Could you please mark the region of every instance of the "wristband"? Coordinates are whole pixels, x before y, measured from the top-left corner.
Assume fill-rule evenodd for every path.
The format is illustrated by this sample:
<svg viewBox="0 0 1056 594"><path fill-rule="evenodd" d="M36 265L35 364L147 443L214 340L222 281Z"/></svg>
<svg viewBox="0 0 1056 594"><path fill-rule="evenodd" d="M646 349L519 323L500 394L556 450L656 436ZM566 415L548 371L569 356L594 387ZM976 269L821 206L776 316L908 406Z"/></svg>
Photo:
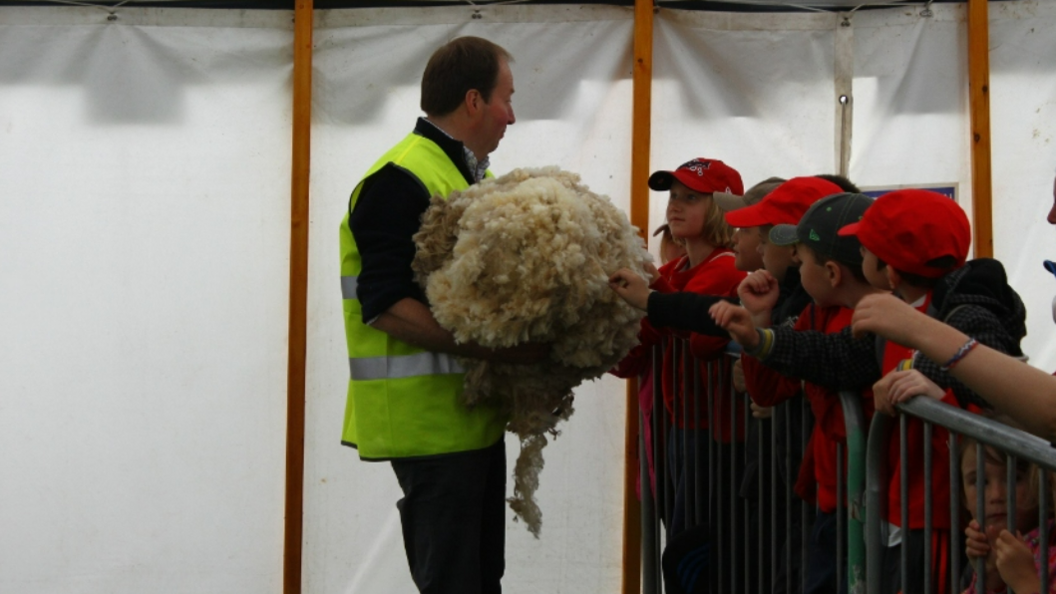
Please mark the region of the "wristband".
<svg viewBox="0 0 1056 594"><path fill-rule="evenodd" d="M979 344L977 340L973 338L969 338L947 362L940 367L942 371L947 372L951 371L961 360Z"/></svg>

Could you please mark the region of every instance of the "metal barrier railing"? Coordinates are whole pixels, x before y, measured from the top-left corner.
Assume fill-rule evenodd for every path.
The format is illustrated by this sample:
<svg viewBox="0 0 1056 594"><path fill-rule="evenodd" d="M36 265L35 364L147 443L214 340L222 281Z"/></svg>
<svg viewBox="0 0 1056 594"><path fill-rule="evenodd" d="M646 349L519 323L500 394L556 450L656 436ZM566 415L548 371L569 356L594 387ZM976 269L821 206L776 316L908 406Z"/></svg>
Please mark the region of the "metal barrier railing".
<svg viewBox="0 0 1056 594"><path fill-rule="evenodd" d="M643 424L640 428L640 471L642 490L642 581L644 594L691 592L705 584L707 591L739 593L801 592L807 576L801 569L804 565L814 508L793 495L793 487L812 424L810 408L800 397L777 407L773 419L752 420L748 395L733 392L730 370L734 354L704 364L692 356L686 340L676 339L669 342L671 353L665 370L662 348L655 347L652 354L653 388L652 449L655 469L655 493L650 484ZM848 501L848 507L837 507L837 581L850 583L850 592L860 592L865 582L864 515L865 421L858 393L840 393L848 444L837 448L837 501ZM677 536L692 531L676 548L695 538L700 546L679 552L681 565L665 570L664 554ZM663 382L684 387L676 396L671 412L664 404ZM754 502L738 489L753 461ZM693 429L703 417L707 422L707 430ZM729 415L729 426L718 418L718 414ZM846 477L842 470L849 455ZM751 453L749 438L757 450ZM665 588L664 573L670 574Z"/></svg>
<svg viewBox="0 0 1056 594"><path fill-rule="evenodd" d="M1039 467L1038 496L1039 538L1041 566L1039 570L1040 592L1048 592L1050 579L1047 568L1049 542L1048 471L1056 471L1056 449L1045 440L999 422L926 397L918 397L896 406L900 412L898 434L901 445L901 519L909 518L907 490L910 479L906 471L909 453L906 449L908 438L908 419L913 418L923 420L924 492L924 543L931 542L931 526L935 525L931 484L933 452L931 446L932 428L939 427L948 431L950 504L949 575L937 576L932 573L931 547L924 547L922 583L910 583L907 571L901 571L900 591L908 594L917 592L930 593L937 578L947 577L951 589L962 590L960 565L963 537L961 514L963 509L959 493L961 486L959 437L970 437L976 444L976 485L975 518L985 518L985 448L990 447L1003 453L1007 470L1005 481L1007 526L1015 532L1017 478L1016 460L1026 460ZM879 593L892 590L894 586L882 583L883 556L886 548L883 537L885 522L881 515L887 489L882 471L888 450L888 441L894 432L892 417L876 414L869 431L866 471L866 536L868 593ZM986 572L984 560L976 560L975 575L976 584L986 584ZM910 567L904 529L900 552L902 569Z"/></svg>

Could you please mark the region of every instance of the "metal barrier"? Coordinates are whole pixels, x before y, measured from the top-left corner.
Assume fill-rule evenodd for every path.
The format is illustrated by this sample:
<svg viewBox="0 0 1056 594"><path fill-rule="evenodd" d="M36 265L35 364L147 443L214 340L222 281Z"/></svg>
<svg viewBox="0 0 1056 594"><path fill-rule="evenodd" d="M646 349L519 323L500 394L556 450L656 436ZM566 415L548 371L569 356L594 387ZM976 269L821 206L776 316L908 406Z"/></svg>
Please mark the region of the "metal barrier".
<svg viewBox="0 0 1056 594"><path fill-rule="evenodd" d="M1056 449L1045 440L993 420L926 397L918 397L897 406L900 413L898 434L901 444L901 519L909 516L907 490L910 477L906 474L908 419L917 418L923 422L925 501L924 542L929 544L934 523L931 485L932 463L931 433L936 426L949 431L950 535L949 574L947 583L959 593L962 589L960 563L964 536L959 492L961 487L959 436L972 438L976 444L976 517L985 517L985 446L1004 453L1006 467L1007 525L1013 528L1016 515L1016 460L1028 460L1041 469L1038 487L1040 558L1045 561L1039 571L1041 592L1048 592L1050 577L1047 570L1049 536L1048 487L1048 471L1056 471ZM881 514L888 486L882 472L888 450L888 440L892 435L894 418L878 413L874 418L869 431L866 474L866 534L868 590L871 594L889 592L897 586L882 583L882 567L885 548L883 533L886 524ZM900 588L906 594L918 592L930 593L936 577L932 575L931 547L924 547L922 583L910 583L907 572L902 570ZM975 568L976 584L986 584L985 563L979 559ZM901 568L910 567L904 529L901 551Z"/></svg>
<svg viewBox="0 0 1056 594"><path fill-rule="evenodd" d="M752 420L748 396L733 392L730 372L736 353L703 364L691 355L687 340L675 339L667 344L672 353L665 370L662 348L652 349L652 380L653 395L651 437L656 480L654 493L647 463L644 421L640 414L640 452L643 594L694 592L704 583L708 592L752 593L801 592L807 577L803 568L815 509L793 495L793 487L813 421L809 406L799 397L777 407L772 419ZM847 448L838 447L837 501L848 501L848 507L838 506L836 516L838 540L837 581L848 581L851 593L861 591L864 585L865 551L863 538L865 423L858 393L840 393L847 435ZM664 553L675 537L693 532L676 544L677 548L695 539L703 545L683 551L682 565L669 571L674 582L664 583ZM670 384L683 386L670 413L665 406L662 387L665 373ZM754 482L754 501L739 489L749 468L754 468L748 482ZM706 419L708 430L692 430L701 418ZM842 472L845 456L850 456L845 477ZM718 414L729 415L728 429Z"/></svg>

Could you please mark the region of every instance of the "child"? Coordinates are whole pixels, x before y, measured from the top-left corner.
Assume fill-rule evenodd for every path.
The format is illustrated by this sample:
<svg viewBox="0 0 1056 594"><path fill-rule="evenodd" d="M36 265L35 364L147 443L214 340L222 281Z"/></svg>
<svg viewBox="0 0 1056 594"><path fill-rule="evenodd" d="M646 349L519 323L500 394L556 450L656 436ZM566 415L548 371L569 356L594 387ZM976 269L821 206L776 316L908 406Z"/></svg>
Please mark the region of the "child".
<svg viewBox="0 0 1056 594"><path fill-rule="evenodd" d="M981 560L985 563L986 592L1005 591L1009 577L1020 578L1018 570L1025 566L1034 579L1034 586L1024 590L1022 582L1014 587L1015 591L1026 593L1038 592L1039 588L1034 559L1026 544L1013 537L1007 525L1007 457L990 446L983 447L985 459L983 482L984 488L984 510L982 519L978 516L977 501L978 478L977 441L964 435L961 439L961 474L966 508L973 519L966 529L966 555L974 562ZM1038 528L1038 516L1036 481L1032 480L1037 468L1025 461L1019 459L1016 470L1016 497L1015 524L1012 528L1018 535ZM975 572L965 593L970 594L980 593ZM941 393L942 389L920 376L930 387L930 395ZM997 551L1000 546L1010 552L1003 561L999 561ZM1011 542L998 544L1004 534L1011 538ZM1018 543L1026 554L1019 553L1014 543ZM1006 571L1000 569L1005 565Z"/></svg>
<svg viewBox="0 0 1056 594"><path fill-rule="evenodd" d="M726 218L727 222L738 227L739 231L748 229L760 234L763 239L759 252L764 265L773 277L782 279L781 305L773 311L774 324L794 325L800 313L810 302L810 296L801 287L794 247L770 244L765 238L774 224L797 223L809 206L826 195L840 193L839 187L826 181L811 177L800 177L781 184L757 204L728 212ZM671 326L711 334L725 335L725 331L715 326L706 309L719 298L685 293L664 294L648 290L644 280L628 270L620 270L610 279L613 289L632 305L648 310L653 326ZM789 455L793 468L780 467L783 479L790 485L795 482L801 453L799 449L801 424L798 420L802 412L801 400L795 399L778 409L774 425L782 431L781 438L777 440L783 449L788 442L793 450ZM765 402L767 406L790 399L801 392L799 382L774 377L764 384L746 370L746 382L749 393L755 402ZM798 419L791 425L794 435L783 435L786 415ZM776 523L781 530L793 535L798 533L797 525L788 528L783 520ZM786 580L775 578L774 585L783 587ZM797 524L800 514L792 514ZM780 505L778 511L783 515L784 507ZM783 455L776 453L777 459L784 459ZM795 568L781 568L789 572ZM781 555L782 564L786 556Z"/></svg>
<svg viewBox="0 0 1056 594"><path fill-rule="evenodd" d="M666 215L672 237L684 244L686 255L661 266L653 283L655 289L662 292L685 291L708 294L732 296L745 274L735 268L733 254L729 248L734 231L726 223L712 197L714 192L743 193L743 186L739 173L718 159L697 158L685 163L673 171L657 171L651 175L648 183L652 190L670 192ZM677 361L670 343L675 335L669 331L657 332L647 317L643 322L641 337L643 348L635 351L619 365L615 372L618 376L634 365L633 358L646 356L653 344L668 343L663 356L663 369L678 369L673 373L662 373L662 388L665 405L674 422L668 441L669 468L676 484L674 507L667 534L669 540L697 522L684 516L689 486L695 483L693 458L682 460L684 448L694 455L697 431L709 428L705 419L684 419L682 395L693 386L682 386L683 371L680 357ZM722 356L729 337L688 334L690 351L701 366L701 376L706 377L705 362ZM721 418L726 421L711 429L729 441L731 434L729 407ZM702 415L707 411L707 404L702 402L696 407Z"/></svg>
<svg viewBox="0 0 1056 594"><path fill-rule="evenodd" d="M1025 333L1023 304L1008 284L1003 267L995 260L979 259L965 265L970 239L970 227L964 212L953 201L937 193L920 190L900 190L883 195L865 212L862 221L840 231L857 236L863 247L862 274L877 289L889 289L910 304L1000 350L1020 355L1019 342ZM748 312L735 311L720 302L711 311L749 353L777 371L833 389L860 390L869 387L891 369L912 366L949 391L950 403L988 405L934 362L895 343L879 343L871 337L852 338L849 327L837 335L822 335L816 332L794 332L783 328L756 329ZM900 515L900 500L898 439L892 439L888 459L894 461L889 485L887 519L894 527L908 530L908 546L921 552L926 545L935 550L934 561L948 545L949 531L948 518L936 515L933 543L923 543L923 461L910 456L910 517L904 522ZM949 504L945 431L933 432L935 505L939 508ZM775 281L748 283L741 300L749 310L764 308L774 299ZM910 572L911 593L923 586L922 567L918 564L900 570ZM914 452L923 444L919 424L911 422L910 446ZM903 542L901 533L893 529L887 553L898 559L897 546ZM874 404L878 410L892 411L890 406L879 393ZM933 571L941 589L945 576ZM897 590L897 583L890 583L884 592Z"/></svg>

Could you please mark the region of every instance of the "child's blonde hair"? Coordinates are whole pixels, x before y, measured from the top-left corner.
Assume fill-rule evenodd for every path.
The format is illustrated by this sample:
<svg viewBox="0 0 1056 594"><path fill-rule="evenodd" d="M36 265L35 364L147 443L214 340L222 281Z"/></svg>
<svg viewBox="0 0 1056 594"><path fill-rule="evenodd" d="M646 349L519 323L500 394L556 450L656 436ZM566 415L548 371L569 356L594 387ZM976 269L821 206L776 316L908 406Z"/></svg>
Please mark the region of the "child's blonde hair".
<svg viewBox="0 0 1056 594"><path fill-rule="evenodd" d="M708 243L716 247L730 248L733 244L732 240L733 236L734 230L725 220L725 213L718 206L712 195L708 195L708 205L703 228L701 235Z"/></svg>

